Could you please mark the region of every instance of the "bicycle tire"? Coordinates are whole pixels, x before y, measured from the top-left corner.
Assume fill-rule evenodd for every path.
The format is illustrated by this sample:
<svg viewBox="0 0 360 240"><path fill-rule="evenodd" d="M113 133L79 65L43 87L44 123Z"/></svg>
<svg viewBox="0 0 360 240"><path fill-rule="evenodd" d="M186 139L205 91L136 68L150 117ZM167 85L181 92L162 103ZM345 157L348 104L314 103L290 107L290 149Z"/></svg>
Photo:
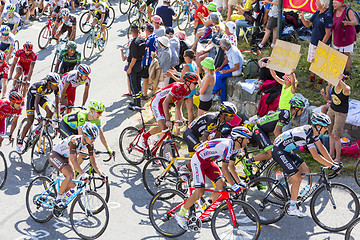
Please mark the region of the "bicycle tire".
<svg viewBox="0 0 360 240"><path fill-rule="evenodd" d="M129 11L128 14L128 21L130 25L134 20L139 20L140 17L139 12L139 7L136 5L132 5L134 6L131 6Z"/></svg>
<svg viewBox="0 0 360 240"><path fill-rule="evenodd" d="M160 179L160 176L169 164L170 162L169 160L161 157L154 157L145 163L142 173L142 177L143 183L147 191L153 196L158 192L163 189L176 189L176 184L178 181L178 172L174 165L170 167L172 170L167 172Z"/></svg>
<svg viewBox="0 0 360 240"><path fill-rule="evenodd" d="M216 209L213 215L211 223L211 229L213 236L217 240L223 239L219 236L226 236L230 239L238 239L239 236L241 239L249 239L256 240L259 238L261 230L260 218L257 212L254 207L244 201L234 200L230 202L234 210L234 215L236 218L241 217L238 221L242 224L239 224L238 228L242 227L243 229L236 231L236 227L232 226L231 214L229 210L226 202L224 203ZM224 222L221 222L221 224L216 224L217 220L221 220L224 219ZM247 218L249 213L253 216L249 219L245 219L246 216ZM219 233L222 229L226 228L227 226L226 232ZM239 233L242 235L238 236L230 235L231 234ZM253 222L254 223L250 226L244 224L250 224ZM251 239L250 236L254 236Z"/></svg>
<svg viewBox="0 0 360 240"><path fill-rule="evenodd" d="M54 69L57 61L58 55L58 51L56 50L53 60L51 66L51 71L52 73Z"/></svg>
<svg viewBox="0 0 360 240"><path fill-rule="evenodd" d="M132 5L131 0L120 0L119 7L120 12L125 15L126 14L127 14L129 10Z"/></svg>
<svg viewBox="0 0 360 240"><path fill-rule="evenodd" d="M107 227L109 222L109 210L107 204L103 198L97 193L92 191L87 191L85 194L86 198L82 200L83 194L79 194L75 199L70 208L69 216L71 225L76 234L80 237L86 239L94 239L98 238L103 234ZM101 204L103 210L95 213L92 209L87 209L86 211L74 209L79 205L81 209L80 201L87 201L91 197L95 197L91 200L92 206L96 200L98 204ZM101 224L101 229L93 234L87 236L94 228L91 223L91 217L95 217L93 225L97 226ZM99 220L101 212L105 215L105 223ZM77 214L81 215L85 215L86 219L87 220L81 221ZM84 232L80 231L80 227L86 228ZM89 203L88 205L91 207Z"/></svg>
<svg viewBox="0 0 360 240"><path fill-rule="evenodd" d="M49 42L50 34L51 36L50 30L48 26L44 26L41 30L38 37L38 45L41 50L45 49L48 46Z"/></svg>
<svg viewBox="0 0 360 240"><path fill-rule="evenodd" d="M31 126L24 138L23 141L24 139L24 143L25 147L24 145L22 151L20 154L20 155L24 154L27 150L29 142L32 139L29 139L32 131L32 126ZM21 136L23 129L24 125L26 125L27 119L28 118L24 118L21 122L18 129L17 135L17 139L19 139Z"/></svg>
<svg viewBox="0 0 360 240"><path fill-rule="evenodd" d="M49 178L44 176L39 176L30 183L26 193L26 206L28 211L30 215L35 221L40 223L44 223L50 220L53 216L52 212L53 208L53 202L56 197L56 189L52 185L53 181ZM44 210L48 211L44 215L41 219L39 216L41 212L46 211ZM32 208L33 204L35 208L34 210L38 210L41 208L45 208L40 211L33 212ZM36 194L31 193L31 191L35 191L35 187L38 188L40 192L36 192ZM40 200L39 198L42 193L43 196ZM32 194L34 196L29 195Z"/></svg>
<svg viewBox="0 0 360 240"><path fill-rule="evenodd" d="M345 240L355 240L360 238L360 218L354 219L347 229L345 235ZM356 234L356 236L352 235L355 234ZM356 230L356 231L354 230L355 228Z"/></svg>
<svg viewBox="0 0 360 240"><path fill-rule="evenodd" d="M6 181L8 169L7 171L7 163L4 155L3 152L0 151L0 159L1 157L0 164L0 190L3 187Z"/></svg>
<svg viewBox="0 0 360 240"><path fill-rule="evenodd" d="M313 195L310 204L310 211L313 219L318 226L328 231L333 232L337 232L342 231L349 227L352 221L358 217L360 209L359 205L359 201L357 196L351 188L343 184L339 183L329 183L331 193L327 192L326 188L324 185L316 190ZM328 219L332 222L339 223L346 215L346 219L347 218L342 226L329 226L329 224L325 223ZM324 205L327 201L329 206L328 210L333 210L336 212L334 213L325 212L326 210ZM329 201L329 197L330 194L336 205L335 209ZM344 193L349 193L350 198L346 200L346 194ZM319 204L321 209L317 209L318 204ZM320 194L325 191L326 192L320 196ZM346 190L341 192L339 189ZM317 204L316 200L319 199ZM349 221L348 218L352 218ZM330 220L333 219L335 222ZM337 193L335 197L336 191ZM332 213L333 218L331 216Z"/></svg>
<svg viewBox="0 0 360 240"><path fill-rule="evenodd" d="M33 168L36 173L40 173L44 171L46 164L47 161L50 155L52 148L52 141L50 137L46 135L42 135L43 140L41 141L40 135L36 137L35 143L32 147L31 154L31 164ZM44 145L46 149L39 149L43 147ZM42 142L44 140L45 144ZM40 146L37 145L40 144Z"/></svg>
<svg viewBox="0 0 360 240"><path fill-rule="evenodd" d="M360 158L359 158L356 165L354 169L354 176L355 180L359 187L360 187Z"/></svg>
<svg viewBox="0 0 360 240"><path fill-rule="evenodd" d="M91 57L93 53L95 46L93 45L95 45L93 36L90 34L87 38L84 44L83 51L84 59L86 60L90 60ZM88 53L86 53L86 49L88 49L91 51Z"/></svg>
<svg viewBox="0 0 360 240"><path fill-rule="evenodd" d="M180 236L187 231L183 229L177 224L177 222L173 216L169 216L168 213L171 209L179 205L180 203L185 201L186 197L184 194L176 190L171 189L167 189L159 192L154 196L150 202L149 210L149 214L150 222L157 232L166 237L171 237L171 238ZM170 228L177 232L168 232L162 228L167 225L171 225ZM165 204L169 204L171 205L165 208ZM158 202L159 202L160 207L157 206ZM163 213L159 213L162 209ZM173 197L169 198L169 195ZM169 203L173 201L175 203ZM171 213L175 215L175 212ZM156 222L159 221L159 224Z"/></svg>
<svg viewBox="0 0 360 240"><path fill-rule="evenodd" d="M159 156L166 158L170 155L171 157L176 158L180 158L178 157L185 158L188 154L188 149L187 144L184 139L178 136L173 135L172 134L170 142L168 139L163 142L160 148Z"/></svg>
<svg viewBox="0 0 360 240"><path fill-rule="evenodd" d="M260 177L252 180L248 183L248 189L245 190L242 196L242 200L248 203L254 207L257 211L260 217L260 222L265 225L277 222L285 215L285 206L288 198L285 188L280 184L276 184L276 180L269 178L264 177ZM271 188L267 187L264 189L259 188L259 183L263 186L275 186ZM247 215L251 218L251 214Z"/></svg>
<svg viewBox="0 0 360 240"><path fill-rule="evenodd" d="M112 25L115 19L115 11L113 7L111 6L109 6L109 13L107 25L107 28L110 28Z"/></svg>
<svg viewBox="0 0 360 240"><path fill-rule="evenodd" d="M52 140L55 139L56 135L57 137L58 131L56 128L52 128L54 127L50 124L48 124L45 126L45 130L47 134Z"/></svg>
<svg viewBox="0 0 360 240"><path fill-rule="evenodd" d="M91 26L87 25L86 22L87 14L91 11L88 11L84 12L81 16L79 21L79 25L80 31L84 33L85 34L89 33L91 30ZM90 17L88 23L92 22L92 17Z"/></svg>
<svg viewBox="0 0 360 240"><path fill-rule="evenodd" d="M183 9L178 16L177 23L177 27L178 25L179 30L184 31L188 26L190 22L190 14L188 10L187 9ZM184 22L185 24L185 25L183 24Z"/></svg>
<svg viewBox="0 0 360 240"><path fill-rule="evenodd" d="M98 45L98 49L101 53L102 52L104 51L108 41L108 35L109 37L108 33L108 29L106 28L105 27L106 37L106 38L102 46L101 47L99 43Z"/></svg>
<svg viewBox="0 0 360 240"><path fill-rule="evenodd" d="M138 165L142 163L145 160L144 153L143 153L136 149L130 148L130 143L132 146L134 141L135 143L136 147L139 141L140 137L139 132L141 131L135 127L131 126L129 126L124 129L121 133L119 139L119 143L120 151L122 155L127 162L132 165Z"/></svg>
<svg viewBox="0 0 360 240"><path fill-rule="evenodd" d="M180 11L181 11L181 5L180 5L178 0L174 1L171 5L171 6L174 10L176 14L176 17L172 16L173 21L176 21L178 19Z"/></svg>

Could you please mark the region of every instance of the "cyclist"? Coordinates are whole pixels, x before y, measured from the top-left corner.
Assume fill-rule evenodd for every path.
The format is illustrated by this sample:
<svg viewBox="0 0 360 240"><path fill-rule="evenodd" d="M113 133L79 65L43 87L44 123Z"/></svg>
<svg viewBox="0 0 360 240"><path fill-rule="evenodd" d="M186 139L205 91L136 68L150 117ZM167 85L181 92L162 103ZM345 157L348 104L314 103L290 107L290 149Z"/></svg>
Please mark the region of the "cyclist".
<svg viewBox="0 0 360 240"><path fill-rule="evenodd" d="M5 52L6 56L6 62L9 62L10 58L11 58L15 43L15 38L11 31L10 27L6 26L2 26L0 29L1 36L0 37L0 50Z"/></svg>
<svg viewBox="0 0 360 240"><path fill-rule="evenodd" d="M23 96L17 92L11 92L9 96L9 100L1 99L0 102L0 147L1 145L3 140L2 136L4 135L6 131L5 124L5 119L9 117L14 116L13 121L10 128L9 137L10 141L12 141L12 135L16 127L18 119L21 113L23 100Z"/></svg>
<svg viewBox="0 0 360 240"><path fill-rule="evenodd" d="M102 2L99 0L92 0L92 3L90 7L90 10L86 19L85 24L89 21L90 17L93 13L94 12L95 13L94 18L92 24L93 29L95 26L95 24L98 24L100 27L101 25L101 31L103 39L101 40L105 41L106 37L105 33L106 35L105 29L107 26L107 24L109 16L109 9L108 5L104 2Z"/></svg>
<svg viewBox="0 0 360 240"><path fill-rule="evenodd" d="M274 141L274 146L272 152L272 157L283 169L289 176L289 182L291 185L291 195L290 206L287 212L291 216L305 217L307 214L299 210L296 206L299 190L302 179L301 174L310 172L308 167L301 157L292 151L301 146L307 146L308 149L313 158L318 162L329 167L338 174L342 172L342 166L334 162L329 153L318 137L326 132L331 121L327 115L322 113L313 113L310 119L312 125L306 125L286 131L278 136ZM320 154L318 153L317 149L319 150Z"/></svg>
<svg viewBox="0 0 360 240"><path fill-rule="evenodd" d="M8 77L9 67L7 63L6 61L5 63L6 56L4 52L0 50L0 80L1 78L0 85L0 92L2 92L2 98L5 98L6 90L7 92L7 87Z"/></svg>
<svg viewBox="0 0 360 240"><path fill-rule="evenodd" d="M81 60L81 54L78 50L76 52L77 46L76 42L70 41L66 44L66 48L60 51L58 60L57 61L55 66L54 71L60 73L58 74L63 74L72 70L80 64Z"/></svg>
<svg viewBox="0 0 360 240"><path fill-rule="evenodd" d="M186 96L195 88L198 82L199 78L197 74L190 72L186 72L183 78L185 82L175 82L161 89L156 93L151 102L151 109L154 116L158 124L159 125L142 134L140 142L144 148L148 148L148 138L152 135L159 133L160 131L165 132L167 131L167 128L171 128L172 124L170 120L169 105L171 103L176 103L175 116L176 119L183 119L182 112L180 108L181 104Z"/></svg>
<svg viewBox="0 0 360 240"><path fill-rule="evenodd" d="M76 88L81 85L85 83L85 87L84 89L82 106L85 106L86 102L88 98L89 91L91 79L90 79L89 75L91 72L91 70L89 66L85 64L80 64L77 68L76 70L73 70L64 74L62 77L60 85L61 92L60 99L61 107L61 111L62 111L68 106L73 106L74 104L76 93Z"/></svg>
<svg viewBox="0 0 360 240"><path fill-rule="evenodd" d="M17 81L23 74L23 81L27 83L23 83L23 96L25 96L27 92L27 87L31 79L36 61L37 59L37 55L33 50L33 44L27 40L23 46L23 49L20 49L16 51L14 60L13 62L17 64L12 64L11 66L9 75L9 79L12 79L13 73L15 68L16 73L14 77L15 81L14 81L14 87L16 83L16 79Z"/></svg>
<svg viewBox="0 0 360 240"><path fill-rule="evenodd" d="M40 14L39 15L39 21L41 20L42 16L46 11L50 6L53 10L53 11L51 15L52 20L55 21L57 19L59 12L63 9L65 5L65 1L63 0L48 0L50 1L45 1L47 2L45 6L42 10Z"/></svg>
<svg viewBox="0 0 360 240"><path fill-rule="evenodd" d="M16 12L15 11L16 7L14 4L10 4L6 7L6 11L5 11L1 14L0 21L0 25L2 25L5 20L7 24L5 25L9 26L13 35L16 35L19 30L20 30L22 25L20 15Z"/></svg>
<svg viewBox="0 0 360 240"><path fill-rule="evenodd" d="M90 157L91 165L103 180L104 182L108 179L102 172L97 164L95 159L94 148L94 143L99 134L99 129L93 124L88 122L84 124L82 130L82 134L78 135L74 135L62 140L59 144L55 145L50 155L49 159L49 163L57 170L63 173L65 178L62 182L60 186L59 191L54 202L55 207L54 212L58 218L61 214L61 211L66 207L65 204L66 201L64 193L68 192L72 188L76 187L75 183L71 182L75 177L74 169L78 172L81 180L88 181L89 175L83 171L80 165L82 163L83 159L79 152L82 151L87 150Z"/></svg>
<svg viewBox="0 0 360 240"><path fill-rule="evenodd" d="M290 111L285 109L280 110L272 114L267 115L257 120L257 122L253 129L253 139L257 142L259 146L262 150L261 153L249 159L243 159L243 165L250 171L252 164L256 161L263 161L267 160L271 158L271 150L273 146L269 138L269 135L272 131L277 138L282 132L282 128L290 122L291 118L296 117L301 115L305 106L304 100L300 98L293 98L289 101L290 105Z"/></svg>
<svg viewBox="0 0 360 240"><path fill-rule="evenodd" d="M63 8L60 12L59 16L56 21L52 34L55 38L58 45L59 41L58 40L63 33L67 32L67 34L69 41L73 41L75 40L76 32L76 17L70 14L70 10L67 8ZM58 27L61 25L62 23L62 25L59 31L57 31Z"/></svg>
<svg viewBox="0 0 360 240"><path fill-rule="evenodd" d="M55 97L55 104L56 116L59 116L59 93L60 91L58 86L60 81L60 76L56 73L49 73L45 79L37 82L30 86L29 90L27 94L26 110L27 118L27 122L23 129L21 136L17 140L17 152L22 152L23 140L34 121L34 111L36 112L38 121L41 121L43 117L40 112L39 105L46 111L46 118L50 118L53 116L53 112L49 106L49 99L45 96L54 93Z"/></svg>
<svg viewBox="0 0 360 240"><path fill-rule="evenodd" d="M175 216L175 218L180 227L187 230L188 228L185 218L186 213L197 200L204 195L205 189L205 175L216 184L216 189L221 191L226 184L219 168L215 161L222 160L222 171L228 183L231 185L234 192L238 193L242 191L246 186L239 178L234 165L234 161L230 161L233 157L241 148L245 148L252 134L252 132L243 126L232 128L231 135L231 139L225 138L221 138L208 141L201 144L196 148L196 154L191 159L191 165L193 178L195 189L194 193L190 196ZM219 193L213 193L210 197L210 203L215 201L219 196Z"/></svg>
<svg viewBox="0 0 360 240"><path fill-rule="evenodd" d="M158 0L147 0L145 1L144 1L142 5L141 5L139 9L140 11L144 11L144 10L147 6L148 18L149 19L153 18L152 17L152 13L155 9L158 3Z"/></svg>
<svg viewBox="0 0 360 240"><path fill-rule="evenodd" d="M111 156L115 154L110 148L105 137L101 124L100 117L105 110L105 107L103 103L96 101L90 101L89 106L89 110L80 110L76 112L71 113L64 116L60 124L60 133L62 137L67 137L73 135L82 134L82 128L87 121L94 124L99 128L100 136L100 140Z"/></svg>
<svg viewBox="0 0 360 240"><path fill-rule="evenodd" d="M183 134L183 138L187 144L189 153L189 157L193 156L195 152L195 148L202 142L207 141L211 132L216 129L215 138L219 138L222 128L226 122L231 121L235 114L236 114L237 110L234 104L230 102L223 102L220 107L220 112L211 112L204 114L196 119L191 123Z"/></svg>

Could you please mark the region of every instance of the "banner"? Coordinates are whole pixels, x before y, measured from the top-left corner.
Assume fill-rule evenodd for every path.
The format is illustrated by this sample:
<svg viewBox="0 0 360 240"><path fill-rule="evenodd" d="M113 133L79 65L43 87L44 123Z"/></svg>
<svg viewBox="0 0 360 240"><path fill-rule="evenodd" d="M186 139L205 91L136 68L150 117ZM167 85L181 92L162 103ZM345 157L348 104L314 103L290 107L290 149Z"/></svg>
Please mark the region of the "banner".
<svg viewBox="0 0 360 240"><path fill-rule="evenodd" d="M314 58L314 60L311 64L309 70L317 75L323 79L329 82L333 85L336 86L340 80L343 76L343 72L348 58L345 54L343 54L327 45L320 41L319 41Z"/></svg>
<svg viewBox="0 0 360 240"><path fill-rule="evenodd" d="M292 9L298 10L306 12L313 13L317 11L316 5L315 4L316 0L283 0L283 8Z"/></svg>
<svg viewBox="0 0 360 240"><path fill-rule="evenodd" d="M295 69L297 68L298 62L300 58L300 50L301 46L299 45L284 41L277 39L274 47L271 54L269 63L266 68L272 69L276 71L282 72L286 74L290 74L294 68Z"/></svg>

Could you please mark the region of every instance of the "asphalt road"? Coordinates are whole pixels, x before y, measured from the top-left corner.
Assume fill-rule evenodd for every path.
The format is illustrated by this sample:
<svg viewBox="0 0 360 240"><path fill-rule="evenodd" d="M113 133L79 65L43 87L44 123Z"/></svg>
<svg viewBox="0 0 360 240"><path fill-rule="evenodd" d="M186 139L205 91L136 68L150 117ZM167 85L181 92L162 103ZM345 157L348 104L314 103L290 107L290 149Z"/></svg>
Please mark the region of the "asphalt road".
<svg viewBox="0 0 360 240"><path fill-rule="evenodd" d="M114 24L109 31L109 42L104 52L99 54L97 50L91 60L85 63L90 64L92 71L91 76L92 80L89 99L101 100L106 106L106 111L102 116L102 125L110 145L117 153L116 161L106 163L100 162L100 166L110 179L111 191L109 204L110 212L110 222L105 232L99 239L163 239L151 225L148 216L148 207L151 197L144 188L141 178L142 165L138 166L132 166L126 163L119 152L118 142L120 131L128 125L133 125L140 118L127 109L128 99L122 95L127 92L126 77L118 46L126 43L126 33L128 25L127 16L122 16L116 4L115 9L117 17ZM41 224L36 222L29 216L25 204L25 195L27 187L31 180L38 175L32 171L29 152L25 153L21 159L12 157L13 155L11 146L3 146L1 149L6 156L9 170L6 184L0 191L0 205L2 209L0 216L0 239L79 239L71 228L67 215L58 219L54 218L48 222ZM262 227L260 239L317 239L344 239L344 232L336 233L330 233L318 227L310 217L299 219L286 216L281 220L271 225ZM37 35L46 22L33 22L33 23L19 32L18 37L21 45L27 40L32 40L38 53L38 59L32 81L34 82L44 78L49 71L54 52L53 45L40 52L37 46ZM197 233L188 232L177 239L212 239L210 224L204 224L203 230ZM341 178L334 180L347 183L360 195L360 188L355 185L353 178ZM77 40L80 50L87 36L78 31ZM80 104L83 88L79 87L78 92L77 103ZM102 144L96 143L98 149L104 150ZM307 203L307 212L311 213L308 209L309 203Z"/></svg>

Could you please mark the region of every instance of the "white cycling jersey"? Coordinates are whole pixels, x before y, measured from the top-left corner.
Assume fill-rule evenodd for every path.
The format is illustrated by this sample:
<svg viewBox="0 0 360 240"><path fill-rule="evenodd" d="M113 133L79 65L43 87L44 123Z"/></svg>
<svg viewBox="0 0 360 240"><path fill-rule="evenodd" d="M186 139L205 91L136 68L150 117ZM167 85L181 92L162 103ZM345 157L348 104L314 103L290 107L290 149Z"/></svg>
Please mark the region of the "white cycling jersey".
<svg viewBox="0 0 360 240"><path fill-rule="evenodd" d="M16 12L14 12L14 15L11 19L8 15L7 11L4 11L1 15L0 20L5 21L9 24L16 25L16 24L20 24L21 19L19 14Z"/></svg>
<svg viewBox="0 0 360 240"><path fill-rule="evenodd" d="M93 145L85 144L84 146L82 135L72 135L74 136L70 136L63 140L61 142L54 146L53 151L54 151L61 155L65 157L70 157L70 154L75 154L81 152L79 151L84 151L87 149L89 154L92 155L94 149Z"/></svg>
<svg viewBox="0 0 360 240"><path fill-rule="evenodd" d="M79 81L78 78L78 72L77 70L73 70L66 73L62 76L62 77L60 85L60 89L63 89L63 87L65 83L69 83L71 87L73 87L75 88L83 84L87 85L86 86L90 85L91 79L88 77L86 81L84 82Z"/></svg>
<svg viewBox="0 0 360 240"><path fill-rule="evenodd" d="M225 162L229 162L230 158L232 155L237 153L238 151L234 149L234 142L232 139L222 138L218 138L220 139L216 139L205 142L199 145L195 150L198 156L199 157L204 160L211 161L215 161L219 159L221 159Z"/></svg>

